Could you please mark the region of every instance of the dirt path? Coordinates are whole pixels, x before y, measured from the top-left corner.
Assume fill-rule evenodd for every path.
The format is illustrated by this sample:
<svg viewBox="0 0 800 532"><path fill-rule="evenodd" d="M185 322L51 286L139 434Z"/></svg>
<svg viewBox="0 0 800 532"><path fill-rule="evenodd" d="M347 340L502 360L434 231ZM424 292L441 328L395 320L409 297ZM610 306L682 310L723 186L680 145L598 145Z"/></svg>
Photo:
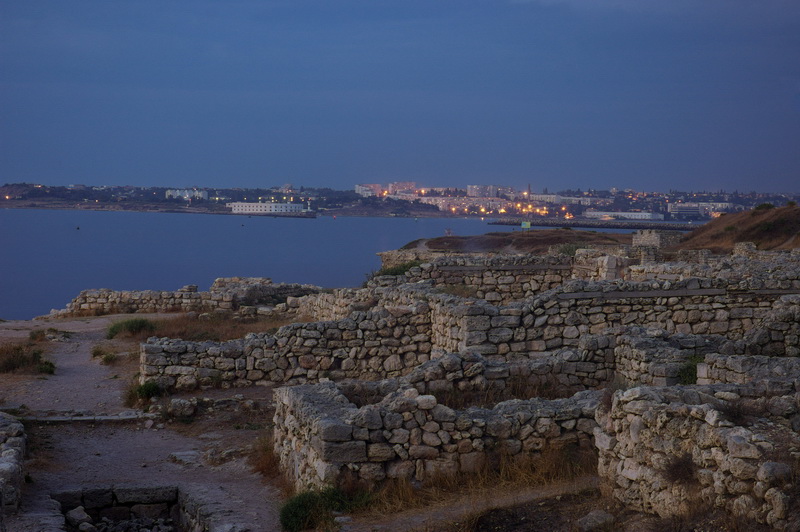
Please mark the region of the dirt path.
<svg viewBox="0 0 800 532"><path fill-rule="evenodd" d="M55 375L43 375L5 374L0 377L0 398L15 406L24 405L30 410L38 412L54 411L63 412L89 411L95 414L115 414L127 409L123 404L123 393L136 369L133 364L125 364L126 360L114 365L102 365L98 359L92 360L91 352L95 345L101 344L117 352L120 357L125 357L129 351L138 352L138 345L117 341L105 341L105 333L109 324L131 316L120 315L62 320L11 321L0 323L0 342L27 340L31 331L54 329L58 331L52 334L58 339L41 343L45 350L45 357L56 365ZM159 315L144 315L151 318Z"/></svg>

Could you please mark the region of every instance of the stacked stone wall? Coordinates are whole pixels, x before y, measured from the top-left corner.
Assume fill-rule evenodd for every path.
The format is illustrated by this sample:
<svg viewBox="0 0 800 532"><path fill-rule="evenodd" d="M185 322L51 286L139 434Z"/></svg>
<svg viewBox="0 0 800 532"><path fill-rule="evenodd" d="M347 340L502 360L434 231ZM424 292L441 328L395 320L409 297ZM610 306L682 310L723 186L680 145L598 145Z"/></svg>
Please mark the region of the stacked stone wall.
<svg viewBox="0 0 800 532"><path fill-rule="evenodd" d="M589 446L595 424L593 417L600 392L582 392L569 399L545 400L540 399L505 401L490 409L473 407L465 410L456 410L439 403L435 395L421 395L416 388L400 388L391 392L375 404L356 407L332 382L316 385L281 388L275 391L276 406L274 443L283 468L294 482L297 489L322 486L340 481L342 475L355 473L359 479L374 485L390 478L423 481L439 474L478 473L491 461L502 455L513 457L534 456L547 447L573 444Z"/></svg>
<svg viewBox="0 0 800 532"><path fill-rule="evenodd" d="M628 268L632 265L636 263L635 259L628 257L628 253L611 253L593 248L589 249L580 249L576 251L572 268L572 278L592 281L621 279L625 278Z"/></svg>
<svg viewBox="0 0 800 532"><path fill-rule="evenodd" d="M637 247L648 247L659 248L668 247L679 242L684 233L680 231L668 231L648 229L640 230L633 233L632 242L632 246Z"/></svg>
<svg viewBox="0 0 800 532"><path fill-rule="evenodd" d="M22 423L12 416L0 411L0 529L2 529L3 516L16 511L21 501L21 491L24 477L23 470L23 461L26 450L26 435Z"/></svg>
<svg viewBox="0 0 800 532"><path fill-rule="evenodd" d="M614 367L620 384L631 386L645 385L662 386L680 384L682 373L686 371L687 365L694 364L710 353L718 351L726 342L722 336L670 334L660 329L647 329L631 327L609 331L610 341L614 343ZM683 378L690 379L690 374Z"/></svg>
<svg viewBox="0 0 800 532"><path fill-rule="evenodd" d="M130 313L233 311L243 306L262 305L274 305L284 301L289 297L296 297L319 292L321 288L310 285L290 284L273 284L271 280L266 278L234 278L218 278L208 292L198 292L196 286L190 285L176 291L116 291L108 289L84 290L63 309L50 311L52 316L65 317L78 315Z"/></svg>
<svg viewBox="0 0 800 532"><path fill-rule="evenodd" d="M343 320L296 324L283 327L275 334L249 334L244 339L225 342L189 342L171 339L151 339L140 346L141 383L152 381L167 389L191 390L199 386L242 386L313 382L321 377L377 379L398 376L428 360L432 349L430 334L430 311L424 303L422 308L398 306L355 312Z"/></svg>
<svg viewBox="0 0 800 532"><path fill-rule="evenodd" d="M610 411L598 409L595 443L599 452L598 472L615 498L631 509L658 514L665 517L719 508L734 516L753 519L779 529L796 530L800 524L791 469L800 440L797 433L778 421L763 418L746 426L737 426L728 419L730 410L726 405L736 401L762 401L784 419L797 410L798 393L796 388L779 390L790 395L766 397L770 392L763 387L748 390L739 386L717 385L664 388L636 388L615 393Z"/></svg>
<svg viewBox="0 0 800 532"><path fill-rule="evenodd" d="M597 283L578 281L569 281L563 287L519 303L498 307L477 301L466 310L460 307L451 308L450 312L456 319L452 334L459 338L458 351L470 350L489 356L551 350L564 346L576 345L583 334L599 334L608 328L631 325L661 328L670 333L723 335L731 340L742 340L746 332L759 325L770 312L773 304L784 291L756 290L728 290L726 282L712 279L688 279L680 282L652 282L646 283L616 282Z"/></svg>
<svg viewBox="0 0 800 532"><path fill-rule="evenodd" d="M768 381L800 379L800 358L795 357L789 358L785 357L751 356L710 354L704 357L704 362L699 364L697 370L698 384L719 384L724 383L745 384L757 381Z"/></svg>
<svg viewBox="0 0 800 532"><path fill-rule="evenodd" d="M486 356L489 360L506 362L563 347L578 347L583 335L604 333L609 328L632 325L663 329L670 334L715 334L731 340L726 355L764 348L759 339L767 338L770 352L778 351L774 340L780 332L785 354L797 348L797 323L792 322L799 307L789 295L773 310L776 294L770 291L727 291L724 281L689 279L681 282L615 283L569 282L563 287L524 302L501 306L439 293L427 284L357 291L360 304L373 310L352 312L346 319L284 326L276 335L251 335L245 340L217 344L209 342L196 343L165 339L150 341L142 346L142 381L154 380L169 388L190 389L198 385L237 385L309 382L325 376L338 380L345 378L384 378L405 374L418 364L450 352L471 352ZM620 369L631 382L672 383L681 364L693 353L683 344L671 359L664 354L659 360L647 360L647 351L630 344L619 344ZM298 309L310 309L319 301L327 301L332 315L347 309L345 293L315 295L297 300ZM776 330L768 329L766 338L759 327L766 318ZM647 374L655 380L642 381Z"/></svg>

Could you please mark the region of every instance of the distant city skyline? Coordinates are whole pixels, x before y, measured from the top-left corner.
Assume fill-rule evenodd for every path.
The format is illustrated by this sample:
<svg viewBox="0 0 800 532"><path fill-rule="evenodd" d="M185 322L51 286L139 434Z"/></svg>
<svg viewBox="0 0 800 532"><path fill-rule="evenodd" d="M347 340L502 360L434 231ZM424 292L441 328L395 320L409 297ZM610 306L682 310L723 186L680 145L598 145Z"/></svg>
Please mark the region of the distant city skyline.
<svg viewBox="0 0 800 532"><path fill-rule="evenodd" d="M0 182L226 188L266 188L284 183L346 190L357 184L414 181L430 187L462 187L481 184L540 190L589 189L798 192L800 185L800 3L792 0L670 0L496 0L388 1L348 0L332 3L319 0L164 3L149 0L0 2Z"/></svg>

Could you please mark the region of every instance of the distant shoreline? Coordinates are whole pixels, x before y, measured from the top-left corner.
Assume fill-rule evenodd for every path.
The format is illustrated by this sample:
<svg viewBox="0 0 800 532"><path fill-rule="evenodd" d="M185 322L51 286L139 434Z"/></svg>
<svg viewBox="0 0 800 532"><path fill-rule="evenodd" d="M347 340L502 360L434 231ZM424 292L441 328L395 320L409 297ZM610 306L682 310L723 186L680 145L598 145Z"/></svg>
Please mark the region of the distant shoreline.
<svg viewBox="0 0 800 532"><path fill-rule="evenodd" d="M146 204L138 206L75 204L64 202L32 202L26 201L24 205L8 205L14 200L2 202L0 208L6 209L89 211L112 212L132 212L190 214L201 214L235 216L305 219L313 219L317 217L375 217L384 218L479 219L490 225L501 226L519 226L523 222L531 222L531 226L546 227L569 227L593 229L598 228L627 229L633 231L639 229L656 229L690 231L694 230L705 222L693 224L689 223L633 221L625 221L617 220L609 221L574 219L561 219L543 218L539 220L532 220L524 218L515 219L474 216L455 216L447 212L433 213L428 212L420 213L397 214L348 209L332 209L314 212L314 216L290 214L286 215L280 214L263 215L259 214L237 214L227 211L188 207L165 207L160 205Z"/></svg>

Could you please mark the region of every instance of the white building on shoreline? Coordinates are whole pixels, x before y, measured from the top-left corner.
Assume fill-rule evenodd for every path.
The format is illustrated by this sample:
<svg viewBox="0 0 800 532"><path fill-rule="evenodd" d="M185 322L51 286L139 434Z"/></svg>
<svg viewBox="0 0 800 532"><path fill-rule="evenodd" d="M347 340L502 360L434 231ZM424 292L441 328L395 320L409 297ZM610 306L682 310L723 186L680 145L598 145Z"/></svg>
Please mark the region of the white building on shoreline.
<svg viewBox="0 0 800 532"><path fill-rule="evenodd" d="M303 212L304 208L304 204L294 203L268 203L246 202L232 202L225 205L232 209L232 214L290 214Z"/></svg>

